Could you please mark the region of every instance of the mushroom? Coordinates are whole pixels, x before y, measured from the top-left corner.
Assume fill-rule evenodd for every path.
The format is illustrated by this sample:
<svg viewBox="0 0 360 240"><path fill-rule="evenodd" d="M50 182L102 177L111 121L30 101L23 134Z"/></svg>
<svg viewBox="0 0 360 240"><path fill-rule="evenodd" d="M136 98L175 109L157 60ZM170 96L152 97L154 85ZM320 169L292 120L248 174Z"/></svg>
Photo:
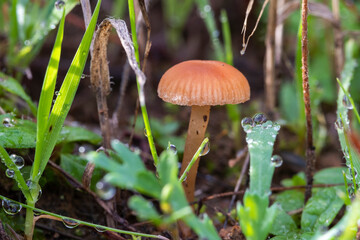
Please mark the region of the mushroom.
<svg viewBox="0 0 360 240"><path fill-rule="evenodd" d="M210 106L216 105L233 104L242 103L250 99L250 88L247 80L242 73L232 66L222 62L215 61L191 60L177 64L165 72L160 81L158 88L158 95L164 101L179 105L191 106L191 113L183 157L181 171L182 174L198 149L204 138L209 119L210 110ZM187 199L191 203L194 199L194 192L197 170L199 163L199 158L190 170L183 185Z"/></svg>

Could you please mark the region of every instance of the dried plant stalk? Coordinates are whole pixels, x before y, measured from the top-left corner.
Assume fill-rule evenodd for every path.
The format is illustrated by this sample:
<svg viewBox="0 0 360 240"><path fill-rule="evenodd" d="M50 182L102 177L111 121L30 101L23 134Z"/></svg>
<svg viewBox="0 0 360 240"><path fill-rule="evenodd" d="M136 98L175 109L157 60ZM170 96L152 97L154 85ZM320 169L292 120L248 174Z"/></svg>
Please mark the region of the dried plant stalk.
<svg viewBox="0 0 360 240"><path fill-rule="evenodd" d="M266 49L264 66L265 70L265 96L266 110L271 114L274 110L276 101L275 82L276 73L275 64L275 32L276 28L277 8L277 0L270 1L268 18L267 29L266 39L265 41Z"/></svg>
<svg viewBox="0 0 360 240"><path fill-rule="evenodd" d="M307 185L305 193L305 202L311 197L311 193L313 180L313 176L315 165L315 149L313 145L313 138L312 123L311 110L309 88L308 61L308 26L307 22L308 12L308 0L302 0L301 11L301 22L302 26L301 39L301 50L302 56L301 60L302 64L303 95L305 107L306 125L307 136L306 141L306 173Z"/></svg>

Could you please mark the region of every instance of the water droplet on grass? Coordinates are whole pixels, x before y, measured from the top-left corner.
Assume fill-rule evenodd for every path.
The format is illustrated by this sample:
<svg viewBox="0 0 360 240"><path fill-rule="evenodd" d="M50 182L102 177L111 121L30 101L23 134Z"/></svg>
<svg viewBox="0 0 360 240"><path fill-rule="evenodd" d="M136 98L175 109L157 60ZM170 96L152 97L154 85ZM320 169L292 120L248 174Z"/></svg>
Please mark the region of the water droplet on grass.
<svg viewBox="0 0 360 240"><path fill-rule="evenodd" d="M175 145L171 144L170 144L167 149L172 151L174 154L177 154L177 149Z"/></svg>
<svg viewBox="0 0 360 240"><path fill-rule="evenodd" d="M41 186L37 183L33 181L29 180L26 183L29 188L31 193L33 194L31 195L35 195L37 192L37 196L31 196L35 199L39 200L41 198L42 192Z"/></svg>
<svg viewBox="0 0 360 240"><path fill-rule="evenodd" d="M200 153L200 156L203 156L209 153L210 149L210 144L208 141L203 148Z"/></svg>
<svg viewBox="0 0 360 240"><path fill-rule="evenodd" d="M266 116L264 114L260 113L256 114L253 116L253 122L256 124L260 124L264 123L268 120Z"/></svg>
<svg viewBox="0 0 360 240"><path fill-rule="evenodd" d="M62 219L63 223L67 228L71 229L76 227L80 225L80 223L74 220L66 218Z"/></svg>
<svg viewBox="0 0 360 240"><path fill-rule="evenodd" d="M4 118L3 121L3 126L6 127L13 127L14 125L13 126L12 122L10 118Z"/></svg>
<svg viewBox="0 0 360 240"><path fill-rule="evenodd" d="M343 98L342 102L344 106L345 107L350 110L354 108L353 107L349 98L345 95Z"/></svg>
<svg viewBox="0 0 360 240"><path fill-rule="evenodd" d="M6 169L6 172L5 173L8 178L14 178L15 174L14 170L10 169Z"/></svg>
<svg viewBox="0 0 360 240"><path fill-rule="evenodd" d="M280 167L283 163L283 158L282 160L281 156L277 155L275 155L271 157L271 162L274 167Z"/></svg>
<svg viewBox="0 0 360 240"><path fill-rule="evenodd" d="M61 94L59 91L55 91L55 95L58 96L62 95Z"/></svg>
<svg viewBox="0 0 360 240"><path fill-rule="evenodd" d="M22 206L10 200L2 200L2 206L5 212L6 213L10 215L14 215L18 213L19 213L22 208Z"/></svg>
<svg viewBox="0 0 360 240"><path fill-rule="evenodd" d="M102 179L98 182L96 184L96 192L99 196L101 198L104 200L109 200L113 198L115 196L116 192L116 188L109 184L109 183Z"/></svg>
<svg viewBox="0 0 360 240"><path fill-rule="evenodd" d="M145 127L144 129L144 133L145 137L148 137L147 132Z"/></svg>
<svg viewBox="0 0 360 240"><path fill-rule="evenodd" d="M86 150L87 149L83 146L81 146L78 148L78 152L81 154L84 154Z"/></svg>
<svg viewBox="0 0 360 240"><path fill-rule="evenodd" d="M56 9L60 10L65 6L65 2L61 0L59 0L55 2L55 5Z"/></svg>
<svg viewBox="0 0 360 240"><path fill-rule="evenodd" d="M15 154L11 154L10 157L11 159L17 167L18 169L22 169L20 168L24 167L25 162L23 158L22 157Z"/></svg>
<svg viewBox="0 0 360 240"><path fill-rule="evenodd" d="M24 43L25 46L29 46L31 43L31 41L29 40L25 40Z"/></svg>
<svg viewBox="0 0 360 240"><path fill-rule="evenodd" d="M210 12L211 10L211 6L209 5L205 5L204 10L206 12Z"/></svg>
<svg viewBox="0 0 360 240"><path fill-rule="evenodd" d="M336 130L343 130L343 124L341 118L338 118L335 122L335 126Z"/></svg>
<svg viewBox="0 0 360 240"><path fill-rule="evenodd" d="M241 124L243 128L246 133L250 133L252 130L253 124L253 120L250 118L248 117L246 117L242 119Z"/></svg>

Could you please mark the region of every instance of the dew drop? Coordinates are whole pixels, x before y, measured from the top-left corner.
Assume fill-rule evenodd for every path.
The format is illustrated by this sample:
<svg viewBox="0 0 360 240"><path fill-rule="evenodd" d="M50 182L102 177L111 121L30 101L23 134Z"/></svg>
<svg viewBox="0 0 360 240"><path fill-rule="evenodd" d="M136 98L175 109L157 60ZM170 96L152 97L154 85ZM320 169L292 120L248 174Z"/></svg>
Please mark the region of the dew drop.
<svg viewBox="0 0 360 240"><path fill-rule="evenodd" d="M246 117L242 119L241 123L242 127L248 126L252 126L253 125L253 121L250 117Z"/></svg>
<svg viewBox="0 0 360 240"><path fill-rule="evenodd" d="M6 127L13 127L14 125L13 126L12 122L10 118L4 118L3 121L3 126Z"/></svg>
<svg viewBox="0 0 360 240"><path fill-rule="evenodd" d="M62 219L63 223L67 228L71 229L76 227L80 225L80 223L74 220L66 218Z"/></svg>
<svg viewBox="0 0 360 240"><path fill-rule="evenodd" d="M51 24L50 27L50 29L55 29L56 27L56 25L55 24Z"/></svg>
<svg viewBox="0 0 360 240"><path fill-rule="evenodd" d="M29 46L31 43L31 41L29 40L25 40L24 43L25 46Z"/></svg>
<svg viewBox="0 0 360 240"><path fill-rule="evenodd" d="M84 154L86 150L87 149L83 146L81 146L78 148L78 152L81 154Z"/></svg>
<svg viewBox="0 0 360 240"><path fill-rule="evenodd" d="M266 116L264 114L260 113L256 114L253 116L253 122L256 124L261 124L267 121L268 120Z"/></svg>
<svg viewBox="0 0 360 240"><path fill-rule="evenodd" d="M218 38L220 34L218 30L216 30L212 32L212 37L214 38Z"/></svg>
<svg viewBox="0 0 360 240"><path fill-rule="evenodd" d="M271 162L274 167L279 167L283 164L283 160L279 155L275 155L271 157Z"/></svg>
<svg viewBox="0 0 360 240"><path fill-rule="evenodd" d="M14 170L10 169L6 169L5 173L8 178L14 178L15 174Z"/></svg>
<svg viewBox="0 0 360 240"><path fill-rule="evenodd" d="M241 124L243 128L246 133L251 133L253 125L253 121L252 118L246 117L242 119Z"/></svg>
<svg viewBox="0 0 360 240"><path fill-rule="evenodd" d="M41 198L42 192L41 186L37 183L33 181L29 180L26 183L29 188L33 198L39 200ZM37 194L37 196L33 196L35 195Z"/></svg>
<svg viewBox="0 0 360 240"><path fill-rule="evenodd" d="M64 1L60 0L59 0L55 2L55 5L56 9L60 10L64 7L65 3Z"/></svg>
<svg viewBox="0 0 360 240"><path fill-rule="evenodd" d="M25 162L23 158L22 157L15 154L11 154L10 157L11 159L19 170L20 169L23 167L24 167Z"/></svg>
<svg viewBox="0 0 360 240"><path fill-rule="evenodd" d="M262 124L263 129L264 128L265 129L269 129L273 127L273 122L269 120L265 122Z"/></svg>
<svg viewBox="0 0 360 240"><path fill-rule="evenodd" d="M343 129L343 124L341 118L337 118L337 120L335 122L335 126L336 130L338 130L342 131Z"/></svg>
<svg viewBox="0 0 360 240"><path fill-rule="evenodd" d="M210 144L208 141L203 148L200 153L200 156L203 156L209 153L210 149Z"/></svg>
<svg viewBox="0 0 360 240"><path fill-rule="evenodd" d="M241 55L244 55L246 50L246 48L243 48L240 52Z"/></svg>
<svg viewBox="0 0 360 240"><path fill-rule="evenodd" d="M22 206L10 200L2 200L2 206L5 212L6 213L10 215L14 215L18 213L19 213L22 208Z"/></svg>
<svg viewBox="0 0 360 240"><path fill-rule="evenodd" d="M62 95L61 94L60 91L55 91L55 95L58 96Z"/></svg>
<svg viewBox="0 0 360 240"><path fill-rule="evenodd" d="M145 127L144 129L144 136L147 137L148 137L147 132Z"/></svg>
<svg viewBox="0 0 360 240"><path fill-rule="evenodd" d="M345 107L350 110L354 108L353 107L351 103L349 98L345 95L343 98L342 102L344 106Z"/></svg>
<svg viewBox="0 0 360 240"><path fill-rule="evenodd" d="M281 125L275 122L273 125L273 129L276 131L279 131L281 127L279 126ZM275 136L276 138L276 135Z"/></svg>
<svg viewBox="0 0 360 240"><path fill-rule="evenodd" d="M96 192L99 196L101 198L104 200L109 200L113 198L115 196L116 192L116 188L111 185L103 179L96 183Z"/></svg>
<svg viewBox="0 0 360 240"><path fill-rule="evenodd" d="M273 146L274 144L274 142L268 141L268 145Z"/></svg>
<svg viewBox="0 0 360 240"><path fill-rule="evenodd" d="M81 76L81 79L85 79L86 77L85 73L84 75L83 73Z"/></svg>
<svg viewBox="0 0 360 240"><path fill-rule="evenodd" d="M175 145L171 144L170 143L167 149L172 151L173 154L177 154L177 149Z"/></svg>
<svg viewBox="0 0 360 240"><path fill-rule="evenodd" d="M107 230L105 228L101 227L95 227L95 230L98 232L104 232Z"/></svg>
<svg viewBox="0 0 360 240"><path fill-rule="evenodd" d="M211 10L211 6L209 5L205 5L204 10L206 12L210 12Z"/></svg>

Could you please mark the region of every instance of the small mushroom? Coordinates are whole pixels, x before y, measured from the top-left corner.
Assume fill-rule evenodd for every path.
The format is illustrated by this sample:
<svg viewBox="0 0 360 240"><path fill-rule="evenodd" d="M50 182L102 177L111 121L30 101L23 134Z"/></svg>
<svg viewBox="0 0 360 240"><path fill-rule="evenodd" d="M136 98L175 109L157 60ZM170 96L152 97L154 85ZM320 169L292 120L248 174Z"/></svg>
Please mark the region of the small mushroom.
<svg viewBox="0 0 360 240"><path fill-rule="evenodd" d="M179 105L191 106L191 113L181 170L182 174L196 152L203 140L209 120L210 106L216 105L233 104L242 103L250 99L250 88L247 80L242 73L232 66L222 62L216 61L191 60L180 63L167 70L161 79L158 88L158 94L160 98L167 102ZM197 170L199 163L199 158L192 168L183 184L187 199L191 203L194 199L194 192Z"/></svg>

